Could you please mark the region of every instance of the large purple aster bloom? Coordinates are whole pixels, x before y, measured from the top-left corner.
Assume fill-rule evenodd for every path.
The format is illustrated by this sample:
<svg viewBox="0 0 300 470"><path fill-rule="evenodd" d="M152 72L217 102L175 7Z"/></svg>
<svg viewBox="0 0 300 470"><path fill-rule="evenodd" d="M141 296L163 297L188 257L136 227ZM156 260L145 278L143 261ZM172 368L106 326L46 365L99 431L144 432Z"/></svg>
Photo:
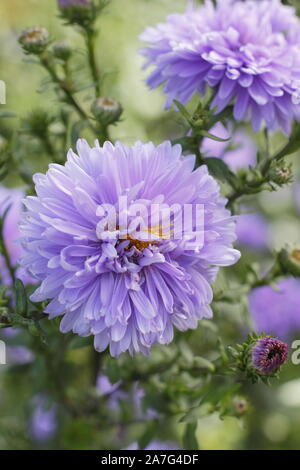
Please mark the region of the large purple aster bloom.
<svg viewBox="0 0 300 470"><path fill-rule="evenodd" d="M217 107L219 112L232 101L234 105L234 116L237 121L242 121L251 116L253 129L258 132L264 120L270 130L281 128L289 134L292 119L299 114L299 104L300 100L299 85L300 71L299 48L300 40L299 36L300 24L293 8L282 5L279 0L240 1L230 0L217 0L217 6L210 0L206 0L203 6L199 8L190 5L184 14L173 14L168 17L166 23L160 24L155 28L147 28L141 37L145 41L152 44L147 48L143 49L142 54L148 59L145 66L154 65L154 70L148 79L148 85L152 88L164 83L164 92L168 95L167 106L170 106L175 98L185 104L196 91L204 95L207 84L213 88L215 96L210 107Z"/></svg>
<svg viewBox="0 0 300 470"><path fill-rule="evenodd" d="M24 237L23 243L26 253L21 264L42 283L32 297L33 301L51 300L45 311L52 318L64 314L61 324L61 332L72 331L80 335L95 335L95 348L100 352L110 345L110 352L114 356L126 351L147 353L154 343L168 344L173 339L173 325L181 330L196 328L199 319L211 316L212 291L210 283L214 281L219 266L227 266L236 262L240 253L231 247L235 238L235 220L225 208L226 200L220 197L218 184L208 173L205 165L193 172L195 160L193 155L183 157L180 146L166 142L156 147L151 143L145 144L138 142L132 147L106 142L103 147L90 148L83 139L78 144L78 155L70 150L66 165L51 164L47 173L34 175L37 197L27 197L24 202L27 208L21 227ZM128 216L134 227L138 218L118 204L121 196L146 208L157 204L204 205L202 234L204 243L190 247L191 234L185 233L183 239L167 238L160 233L162 226L150 233L155 237L152 243L143 231L139 238L131 232L124 237L123 216ZM102 205L108 203L115 208L119 218L118 224L112 231L103 218ZM175 213L173 223L178 218Z"/></svg>
<svg viewBox="0 0 300 470"><path fill-rule="evenodd" d="M296 333L300 331L300 280L295 278L286 278L277 283L276 290L269 286L264 286L256 288L249 294L249 305L250 313L254 323L255 330L259 332L263 331L268 334L272 334L284 339L288 339Z"/></svg>

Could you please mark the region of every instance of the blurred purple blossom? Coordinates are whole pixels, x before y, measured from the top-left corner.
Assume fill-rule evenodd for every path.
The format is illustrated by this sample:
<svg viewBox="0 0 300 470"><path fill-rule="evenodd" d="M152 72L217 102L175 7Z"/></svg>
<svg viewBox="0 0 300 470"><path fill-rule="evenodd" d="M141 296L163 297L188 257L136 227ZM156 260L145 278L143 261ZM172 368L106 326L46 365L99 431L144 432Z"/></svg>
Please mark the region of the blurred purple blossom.
<svg viewBox="0 0 300 470"><path fill-rule="evenodd" d="M282 339L286 340L290 338L300 331L300 280L295 278L286 278L276 284L276 290L270 286L264 286L256 288L249 294L249 305L250 313L254 323L255 331L259 333L263 331L267 334L275 335Z"/></svg>
<svg viewBox="0 0 300 470"><path fill-rule="evenodd" d="M201 147L201 151L205 157L210 157L221 158L233 170L237 170L241 168L246 168L250 165L254 167L256 164L256 160L257 148L254 142L245 130L239 128L232 132L232 125L227 128L219 122L210 131L210 133L222 139L231 139L227 142L219 142L208 138L204 138Z"/></svg>
<svg viewBox="0 0 300 470"><path fill-rule="evenodd" d="M42 396L37 396L33 398L33 403L34 409L30 420L29 427L30 433L33 439L37 441L42 443L50 440L54 437L57 430L57 408L55 404L49 404L47 399Z"/></svg>
<svg viewBox="0 0 300 470"><path fill-rule="evenodd" d="M237 226L236 231L239 243L248 247L251 249L257 249L262 250L267 248L268 244L270 238L269 227L268 223L264 216L258 213L251 214L243 214L238 217L237 222Z"/></svg>

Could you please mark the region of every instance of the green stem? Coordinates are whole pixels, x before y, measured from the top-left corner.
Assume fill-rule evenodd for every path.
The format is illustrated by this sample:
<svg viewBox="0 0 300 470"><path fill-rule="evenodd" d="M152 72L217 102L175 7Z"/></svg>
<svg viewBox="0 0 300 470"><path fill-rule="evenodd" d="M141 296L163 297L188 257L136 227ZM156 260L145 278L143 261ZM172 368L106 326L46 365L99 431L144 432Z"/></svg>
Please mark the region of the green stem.
<svg viewBox="0 0 300 470"><path fill-rule="evenodd" d="M73 95L69 87L64 80L61 80L58 76L55 70L50 62L47 57L41 56L40 58L41 64L47 71L50 75L54 83L58 85L61 90L62 90L69 105L73 107L81 119L87 121L89 127L96 136L97 132L93 125L90 122L88 116L84 110L76 100Z"/></svg>
<svg viewBox="0 0 300 470"><path fill-rule="evenodd" d="M10 275L12 283L14 286L15 280L15 269L11 264L9 254L7 249L2 235L0 237L0 246L1 250L0 250L3 256L5 263Z"/></svg>
<svg viewBox="0 0 300 470"><path fill-rule="evenodd" d="M88 28L85 32L85 38L88 54L88 59L92 77L93 81L95 87L96 97L100 97L100 76L96 60L95 51L95 42L96 34L94 29Z"/></svg>

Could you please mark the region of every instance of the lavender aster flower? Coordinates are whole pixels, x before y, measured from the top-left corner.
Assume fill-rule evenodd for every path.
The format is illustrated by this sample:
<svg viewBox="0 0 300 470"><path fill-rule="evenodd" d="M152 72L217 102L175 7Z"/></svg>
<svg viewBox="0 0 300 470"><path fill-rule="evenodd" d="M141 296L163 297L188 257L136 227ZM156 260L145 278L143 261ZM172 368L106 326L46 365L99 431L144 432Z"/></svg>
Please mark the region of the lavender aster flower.
<svg viewBox="0 0 300 470"><path fill-rule="evenodd" d="M274 338L270 337L264 337L259 339L252 349L252 365L260 374L265 375L270 375L276 373L282 364L287 360L288 356L288 348L287 344Z"/></svg>
<svg viewBox="0 0 300 470"><path fill-rule="evenodd" d="M219 142L208 138L204 138L200 149L205 157L210 157L221 158L233 170L237 170L241 168L245 168L256 165L256 160L257 148L255 144L248 134L242 129L238 129L232 132L231 128L227 129L220 123L218 123L209 131L214 135L222 139L231 139L230 143L226 142Z"/></svg>
<svg viewBox="0 0 300 470"><path fill-rule="evenodd" d="M253 129L258 132L264 120L269 130L280 128L289 134L291 122L295 116L299 116L300 93L299 88L300 69L299 64L300 24L293 8L282 5L279 0L240 1L230 0L218 0L215 8L211 0L206 0L203 6L196 8L191 4L184 14L173 14L168 17L166 23L160 24L155 28L147 28L140 39L152 44L141 52L148 59L145 66L154 65L154 70L146 81L151 89L165 83L164 92L168 95L167 106L170 106L175 98L185 104L196 91L204 95L207 85L213 88L215 96L210 107L217 107L219 113L232 101L234 105L234 116L237 121L242 121L251 116Z"/></svg>
<svg viewBox="0 0 300 470"><path fill-rule="evenodd" d="M249 296L249 305L250 313L254 323L256 332L264 331L268 334L273 334L287 340L294 334L300 330L300 280L292 277L281 280L276 286L276 290L269 286L258 287L251 292Z"/></svg>
<svg viewBox="0 0 300 470"><path fill-rule="evenodd" d="M214 280L219 266L227 266L236 262L241 254L231 247L235 237L235 220L225 208L226 200L220 197L218 184L208 173L205 165L193 171L195 160L193 155L182 157L180 146L166 142L156 147L151 143L145 144L138 142L132 147L106 142L103 147L90 148L84 140L79 140L76 154L70 149L66 165L51 164L47 173L34 175L37 197L28 197L23 201L28 210L24 215L21 229L24 236L23 245L26 252L21 264L42 283L31 297L32 301L51 300L45 311L50 319L64 314L60 327L63 334L71 330L82 336L95 335L95 350L102 351L110 344L110 353L115 356L125 351L147 353L154 343L168 344L173 339L173 326L183 331L197 326L198 320L213 315L209 305L212 299L211 284ZM171 234L167 239L161 234L162 224L138 234L129 227L136 227L145 216L136 216L131 211L132 203L141 204L143 209L162 204L173 205L202 204L204 208L203 246L188 247L188 241L195 235L187 232L182 239L175 239ZM103 204L109 204L118 216L117 226L110 230L111 219L103 215ZM130 208L123 208L119 202L121 196L130 201ZM175 213L173 223L178 219Z"/></svg>

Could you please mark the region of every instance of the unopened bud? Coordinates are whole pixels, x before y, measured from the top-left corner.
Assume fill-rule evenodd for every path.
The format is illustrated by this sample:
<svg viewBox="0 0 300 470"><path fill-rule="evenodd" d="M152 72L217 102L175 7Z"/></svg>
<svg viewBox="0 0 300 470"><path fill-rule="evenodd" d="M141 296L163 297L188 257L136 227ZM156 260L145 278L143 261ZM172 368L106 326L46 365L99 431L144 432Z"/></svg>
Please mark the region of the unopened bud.
<svg viewBox="0 0 300 470"><path fill-rule="evenodd" d="M119 102L113 99L109 98L102 97L95 100L92 105L91 110L96 119L104 125L112 124L118 121L123 111L122 107Z"/></svg>
<svg viewBox="0 0 300 470"><path fill-rule="evenodd" d="M93 24L99 13L106 4L106 0L58 0L58 7L60 11L63 18L68 21L69 24L76 24L83 27Z"/></svg>
<svg viewBox="0 0 300 470"><path fill-rule="evenodd" d="M300 277L300 248L294 248L289 250L287 249L282 249L279 254L278 256L279 262L283 271L296 277Z"/></svg>
<svg viewBox="0 0 300 470"><path fill-rule="evenodd" d="M67 61L70 57L72 53L72 49L70 43L67 41L57 41L57 42L53 44L53 53L55 57L63 61Z"/></svg>
<svg viewBox="0 0 300 470"><path fill-rule="evenodd" d="M274 167L270 169L269 174L271 181L278 185L279 186L290 183L292 180L292 173L291 166L287 166L283 165L282 166Z"/></svg>
<svg viewBox="0 0 300 470"><path fill-rule="evenodd" d="M239 416L240 416L246 413L249 409L249 404L245 397L237 396L233 398L232 403L233 408L236 415Z"/></svg>
<svg viewBox="0 0 300 470"><path fill-rule="evenodd" d="M252 348L251 359L251 363L256 372L264 376L270 376L275 374L279 369L282 364L287 361L288 355L288 345L280 340L273 338L269 336L259 338Z"/></svg>
<svg viewBox="0 0 300 470"><path fill-rule="evenodd" d="M41 54L45 50L49 43L49 35L47 29L40 27L35 27L29 28L23 32L19 38L19 42L22 46L24 51L28 54Z"/></svg>

